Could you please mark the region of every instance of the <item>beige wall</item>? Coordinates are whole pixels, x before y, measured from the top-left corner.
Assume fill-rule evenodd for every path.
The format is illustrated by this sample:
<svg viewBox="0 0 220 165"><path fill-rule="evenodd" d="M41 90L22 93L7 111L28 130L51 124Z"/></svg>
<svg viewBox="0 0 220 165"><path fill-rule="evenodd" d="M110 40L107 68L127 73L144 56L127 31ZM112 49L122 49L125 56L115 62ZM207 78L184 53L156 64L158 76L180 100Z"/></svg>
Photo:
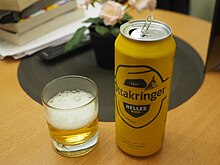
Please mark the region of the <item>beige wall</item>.
<svg viewBox="0 0 220 165"><path fill-rule="evenodd" d="M191 0L190 5L190 14L193 16L197 17L210 21L212 20L213 11L215 2L215 0Z"/></svg>

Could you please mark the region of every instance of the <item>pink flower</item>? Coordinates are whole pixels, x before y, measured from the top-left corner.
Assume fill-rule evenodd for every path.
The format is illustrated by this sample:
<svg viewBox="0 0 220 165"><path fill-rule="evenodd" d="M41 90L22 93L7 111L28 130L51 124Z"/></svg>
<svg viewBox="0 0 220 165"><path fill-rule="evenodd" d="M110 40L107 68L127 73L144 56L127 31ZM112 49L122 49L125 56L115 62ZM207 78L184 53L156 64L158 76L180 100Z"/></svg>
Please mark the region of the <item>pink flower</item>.
<svg viewBox="0 0 220 165"><path fill-rule="evenodd" d="M124 15L124 10L123 12L122 6L121 4L113 1L107 1L106 4L105 2L101 8L100 14L99 17L104 19L103 21L106 26L110 25L114 26L117 22L118 20L122 19Z"/></svg>
<svg viewBox="0 0 220 165"><path fill-rule="evenodd" d="M143 9L147 9L152 10L156 8L157 0L130 0L128 1L131 6L135 7L137 11L141 12Z"/></svg>

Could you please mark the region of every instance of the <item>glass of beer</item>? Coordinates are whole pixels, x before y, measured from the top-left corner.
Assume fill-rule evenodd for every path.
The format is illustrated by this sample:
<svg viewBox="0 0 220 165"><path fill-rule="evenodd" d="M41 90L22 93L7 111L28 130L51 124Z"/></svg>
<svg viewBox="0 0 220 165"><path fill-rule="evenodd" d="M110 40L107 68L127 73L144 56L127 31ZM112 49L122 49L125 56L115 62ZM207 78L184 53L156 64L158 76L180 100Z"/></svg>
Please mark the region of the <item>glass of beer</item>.
<svg viewBox="0 0 220 165"><path fill-rule="evenodd" d="M43 89L41 97L45 112L50 135L52 140L52 145L54 150L61 155L68 157L76 157L84 155L92 150L96 146L98 139L98 89L96 85L93 81L88 78L82 76L74 75L69 75L71 76L66 76L55 79L48 83Z"/></svg>

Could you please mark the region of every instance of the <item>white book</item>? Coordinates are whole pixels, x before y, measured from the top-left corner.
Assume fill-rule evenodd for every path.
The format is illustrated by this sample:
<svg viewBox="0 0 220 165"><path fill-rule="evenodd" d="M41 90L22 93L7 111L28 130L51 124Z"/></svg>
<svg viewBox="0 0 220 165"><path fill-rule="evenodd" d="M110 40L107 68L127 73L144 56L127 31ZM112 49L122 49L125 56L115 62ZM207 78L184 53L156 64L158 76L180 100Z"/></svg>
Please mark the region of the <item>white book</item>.
<svg viewBox="0 0 220 165"><path fill-rule="evenodd" d="M40 0L0 0L0 10L8 10L17 11L21 11L27 7L33 4L38 1Z"/></svg>
<svg viewBox="0 0 220 165"><path fill-rule="evenodd" d="M40 10L44 13L41 13L40 11L35 14L37 15L33 15L29 18L21 21L17 23L11 23L0 25L0 28L3 29L14 32L18 33L22 33L27 31L37 26L54 18L65 13L65 12L70 11L77 8L77 3L75 0L67 3L45 12L42 10Z"/></svg>
<svg viewBox="0 0 220 165"><path fill-rule="evenodd" d="M1 38L9 42L13 43L17 45L23 45L34 40L39 37L46 34L51 31L63 26L64 25L73 22L73 21L82 17L83 17L84 10L82 9L75 9L58 17L47 22L41 25L31 29L30 30L23 33L13 33L9 31L3 30L1 28L0 33L0 38Z"/></svg>

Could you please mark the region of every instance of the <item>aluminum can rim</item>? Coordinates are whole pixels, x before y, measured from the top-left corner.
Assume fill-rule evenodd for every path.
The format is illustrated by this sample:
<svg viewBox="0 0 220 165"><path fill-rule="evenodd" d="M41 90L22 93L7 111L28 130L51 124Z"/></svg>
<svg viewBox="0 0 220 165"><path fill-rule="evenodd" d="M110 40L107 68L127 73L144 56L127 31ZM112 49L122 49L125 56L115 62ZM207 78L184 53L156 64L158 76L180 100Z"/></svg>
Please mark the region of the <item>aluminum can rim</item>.
<svg viewBox="0 0 220 165"><path fill-rule="evenodd" d="M120 26L120 33L125 37L132 40L139 41L157 41L162 40L169 37L172 33L172 28L168 25L165 23L161 21L156 20L152 20L149 30L149 34L150 33L153 31L157 31L157 30L161 32L162 33L158 33L152 37L147 36L145 37L140 37L142 36L137 34L140 34L137 32L135 35L137 36L132 35L134 36L130 35L133 34L130 32L139 31L141 31L142 27L143 27L146 20L142 19L137 19L139 20L132 20L125 23Z"/></svg>

